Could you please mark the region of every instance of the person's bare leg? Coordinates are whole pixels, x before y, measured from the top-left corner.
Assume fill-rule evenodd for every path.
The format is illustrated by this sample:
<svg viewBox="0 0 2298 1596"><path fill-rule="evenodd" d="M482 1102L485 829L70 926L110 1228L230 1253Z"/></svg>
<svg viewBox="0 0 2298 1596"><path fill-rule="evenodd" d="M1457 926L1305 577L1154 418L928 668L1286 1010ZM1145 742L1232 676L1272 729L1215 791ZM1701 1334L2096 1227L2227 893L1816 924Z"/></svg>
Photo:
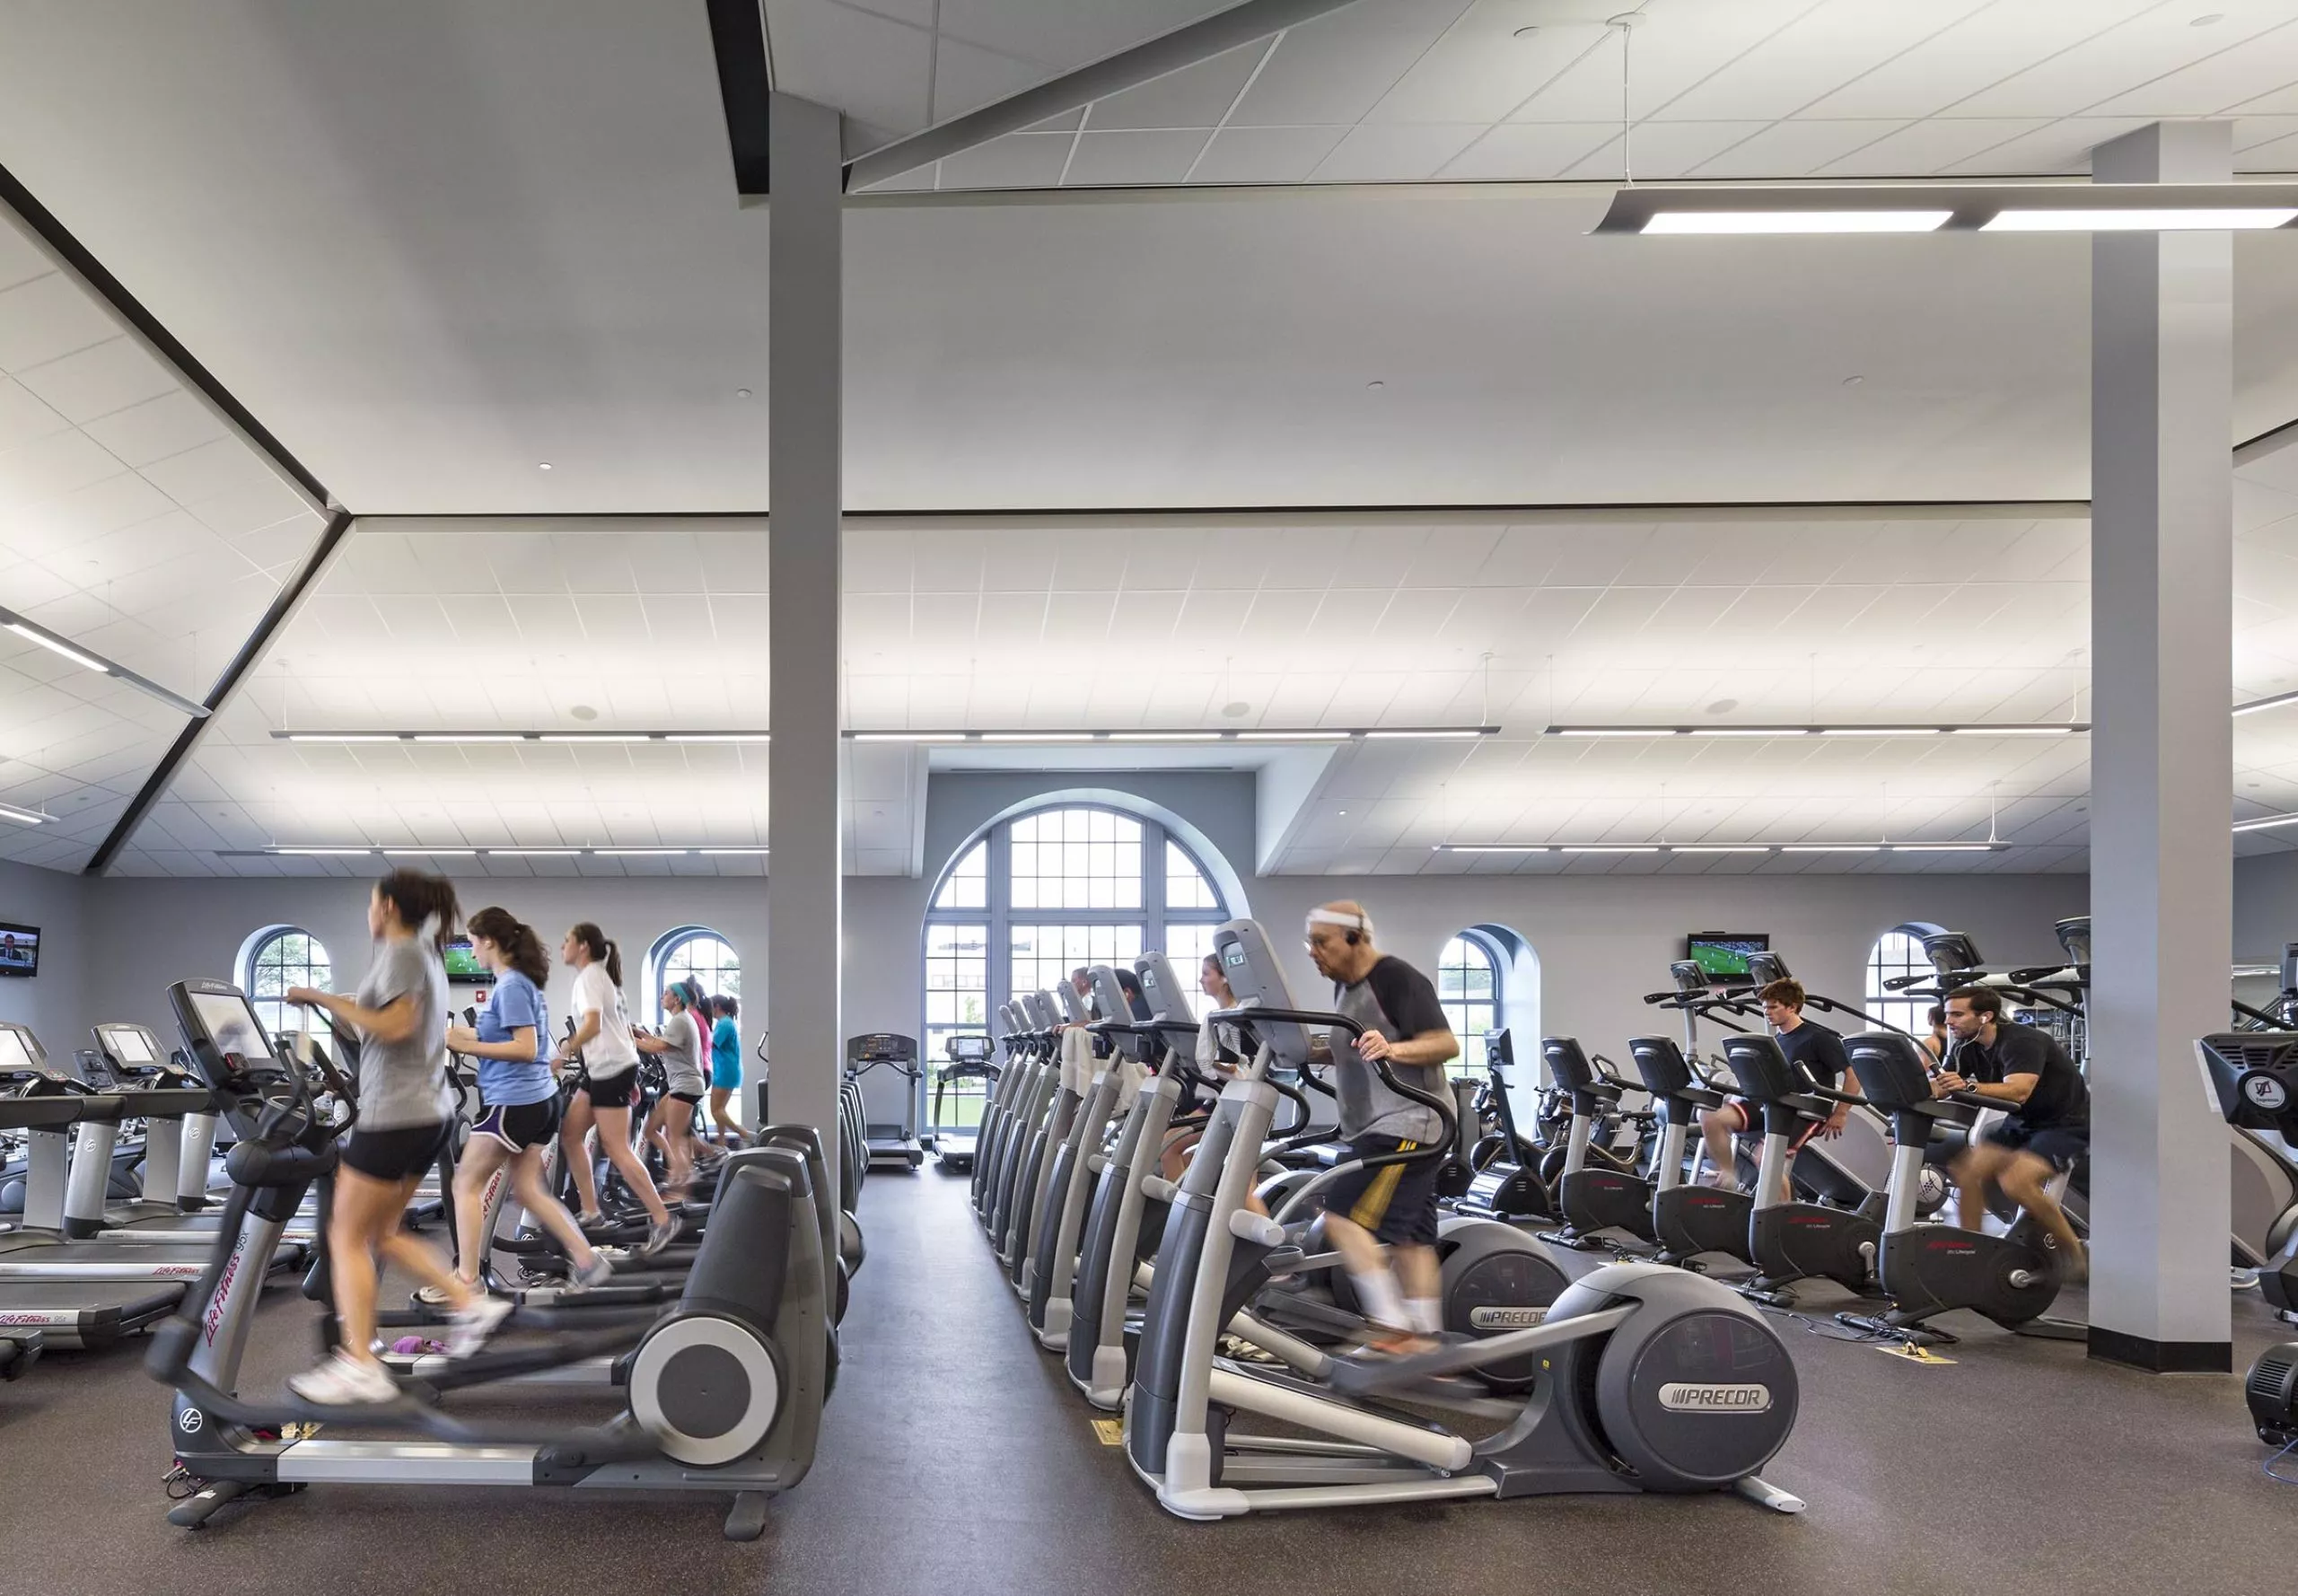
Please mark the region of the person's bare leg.
<svg viewBox="0 0 2298 1596"><path fill-rule="evenodd" d="M683 1198L691 1185L693 1162L690 1145L692 1105L665 1095L656 1111L659 1118L659 1140L666 1159L669 1189Z"/></svg>
<svg viewBox="0 0 2298 1596"><path fill-rule="evenodd" d="M651 1177L630 1143L630 1111L627 1107L618 1109L594 1109L595 1122L603 1151L609 1162L621 1174L627 1187L639 1199L655 1225L668 1223L669 1212Z"/></svg>
<svg viewBox="0 0 2298 1596"><path fill-rule="evenodd" d="M588 1269L595 1265L598 1254L583 1236L574 1218L550 1189L545 1173L540 1147L523 1148L514 1160L512 1175L513 1191L531 1216L564 1246L577 1269Z"/></svg>
<svg viewBox="0 0 2298 1596"><path fill-rule="evenodd" d="M595 1217L601 1212L596 1178L586 1141L595 1120L594 1109L586 1093L578 1092L569 1101L560 1135L562 1156L567 1163L581 1203L582 1215Z"/></svg>
<svg viewBox="0 0 2298 1596"><path fill-rule="evenodd" d="M1958 1187L1958 1223L1962 1229L1981 1230L1987 1210L1986 1197L1988 1183L1997 1179L2010 1155L2004 1150L1985 1143L1974 1143L1949 1166Z"/></svg>
<svg viewBox="0 0 2298 1596"><path fill-rule="evenodd" d="M1733 1136L1740 1124L1736 1110L1727 1108L1702 1110L1699 1117L1701 1133L1715 1185L1725 1189L1737 1189L1738 1179Z"/></svg>
<svg viewBox="0 0 2298 1596"><path fill-rule="evenodd" d="M386 1183L347 1168L338 1168L329 1230L329 1267L338 1326L340 1355L357 1363L380 1364L374 1352L378 1276L375 1256L385 1232L396 1232L410 1187Z"/></svg>
<svg viewBox="0 0 2298 1596"><path fill-rule="evenodd" d="M1996 1179L2005 1194L2044 1226L2057 1242L2065 1268L2075 1278L2087 1275L2087 1252L2063 1208L2044 1188L2055 1172L2047 1160L2032 1153L2020 1153L2009 1159Z"/></svg>
<svg viewBox="0 0 2298 1596"><path fill-rule="evenodd" d="M1393 1267L1408 1299L1435 1299L1441 1295L1441 1267L1435 1250L1423 1245L1407 1244L1393 1249Z"/></svg>
<svg viewBox="0 0 2298 1596"><path fill-rule="evenodd" d="M510 1156L508 1150L490 1136L474 1135L467 1144L456 1170L454 1201L460 1278L475 1285L490 1243L485 1231L484 1200L488 1183Z"/></svg>

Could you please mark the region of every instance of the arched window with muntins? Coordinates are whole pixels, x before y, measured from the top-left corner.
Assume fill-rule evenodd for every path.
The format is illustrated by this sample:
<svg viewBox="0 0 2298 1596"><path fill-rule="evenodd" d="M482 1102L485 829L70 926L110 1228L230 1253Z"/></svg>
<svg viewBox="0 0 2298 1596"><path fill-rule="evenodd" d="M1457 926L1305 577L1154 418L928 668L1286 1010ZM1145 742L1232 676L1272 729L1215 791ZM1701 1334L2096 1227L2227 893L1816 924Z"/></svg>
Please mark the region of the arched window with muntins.
<svg viewBox="0 0 2298 1596"><path fill-rule="evenodd" d="M1487 1034L1502 1025L1504 960L1482 933L1466 929L1447 941L1439 958L1437 987L1439 999L1461 1051L1449 1067L1454 1075L1480 1075L1486 1068Z"/></svg>
<svg viewBox="0 0 2298 1596"><path fill-rule="evenodd" d="M1930 978L1935 971L1922 945L1921 935L1933 927L1904 925L1884 933L1872 946L1866 969L1864 1007L1870 1014L1916 1035L1927 1034L1927 1011L1937 1000L1927 997L1909 1000L1893 983L1913 977Z"/></svg>
<svg viewBox="0 0 2298 1596"><path fill-rule="evenodd" d="M329 1017L322 1008L300 1009L285 1002L285 994L295 986L330 991L333 979L332 962L323 944L311 934L299 926L279 925L258 934L246 951L241 983L253 1004L259 1021L274 1035L304 1028L322 1036L332 1031Z"/></svg>
<svg viewBox="0 0 2298 1596"><path fill-rule="evenodd" d="M1107 962L1127 967L1145 950L1163 951L1183 979L1193 986L1197 963L1211 951L1213 932L1232 913L1215 881L1188 846L1156 820L1101 805L1056 804L999 821L960 853L938 883L926 917L924 953L924 1056L939 1061L950 1034L987 1030L987 1014L1018 993L1054 988L1077 966Z"/></svg>
<svg viewBox="0 0 2298 1596"><path fill-rule="evenodd" d="M741 997L740 954L724 935L706 926L689 926L678 928L658 940L650 953L649 967L653 973L644 1007L658 1025L662 1019L661 995L662 988L690 977L699 983L705 996L729 995Z"/></svg>

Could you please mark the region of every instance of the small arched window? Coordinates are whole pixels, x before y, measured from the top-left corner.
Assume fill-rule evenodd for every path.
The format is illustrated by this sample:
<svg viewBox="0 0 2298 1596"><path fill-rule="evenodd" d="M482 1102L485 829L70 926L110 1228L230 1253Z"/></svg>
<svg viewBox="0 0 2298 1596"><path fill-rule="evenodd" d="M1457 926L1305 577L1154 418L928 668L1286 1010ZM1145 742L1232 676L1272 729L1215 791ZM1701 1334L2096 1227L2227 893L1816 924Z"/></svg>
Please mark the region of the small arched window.
<svg viewBox="0 0 2298 1596"><path fill-rule="evenodd" d="M1867 964L1864 1007L1873 1016L1916 1035L1927 1034L1927 1012L1937 1000L1928 997L1910 998L1904 995L1905 987L1892 985L1911 977L1931 977L1934 969L1923 946L1922 936L1938 928L1927 925L1910 924L1896 927L1881 934L1873 946Z"/></svg>
<svg viewBox="0 0 2298 1596"><path fill-rule="evenodd" d="M665 987L690 977L697 982L706 996L741 995L741 958L731 943L721 934L705 926L686 926L673 930L657 941L650 955L649 967L653 972L646 999L646 1009L657 1025L662 1022L661 992Z"/></svg>
<svg viewBox="0 0 2298 1596"><path fill-rule="evenodd" d="M1501 1026L1504 998L1502 969L1506 962L1482 933L1467 929L1448 941L1440 955L1437 987L1441 1004L1461 1050L1450 1067L1454 1075L1480 1075L1486 1068L1487 1034Z"/></svg>
<svg viewBox="0 0 2298 1596"><path fill-rule="evenodd" d="M274 1035L305 1027L322 1036L332 1031L328 1014L320 1009L300 1010L284 1001L285 992L297 986L329 990L334 976L328 951L314 935L298 926L280 925L268 928L251 939L244 955L242 982L260 1022Z"/></svg>

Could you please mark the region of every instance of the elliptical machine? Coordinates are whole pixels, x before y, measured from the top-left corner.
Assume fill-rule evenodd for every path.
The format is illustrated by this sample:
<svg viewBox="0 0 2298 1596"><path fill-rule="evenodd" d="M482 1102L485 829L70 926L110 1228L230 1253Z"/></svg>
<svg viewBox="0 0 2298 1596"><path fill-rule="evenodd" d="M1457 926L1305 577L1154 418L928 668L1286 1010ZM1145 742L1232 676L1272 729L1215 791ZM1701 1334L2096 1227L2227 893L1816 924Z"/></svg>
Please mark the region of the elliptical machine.
<svg viewBox="0 0 2298 1596"><path fill-rule="evenodd" d="M1490 1078L1489 1097L1498 1126L1498 1135L1480 1143L1469 1160L1476 1171L1464 1192L1452 1201L1455 1213L1506 1221L1552 1221L1557 1218L1553 1192L1539 1172L1541 1148L1520 1134L1506 1073L1514 1066L1512 1030L1504 1028L1487 1033L1487 1067Z"/></svg>

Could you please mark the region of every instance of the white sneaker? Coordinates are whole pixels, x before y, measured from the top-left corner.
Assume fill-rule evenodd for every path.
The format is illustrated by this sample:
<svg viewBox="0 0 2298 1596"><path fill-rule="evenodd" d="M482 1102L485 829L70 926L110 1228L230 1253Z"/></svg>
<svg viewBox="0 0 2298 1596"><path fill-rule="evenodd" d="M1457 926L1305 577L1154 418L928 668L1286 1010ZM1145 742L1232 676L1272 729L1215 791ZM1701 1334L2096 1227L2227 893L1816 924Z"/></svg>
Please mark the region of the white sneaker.
<svg viewBox="0 0 2298 1596"><path fill-rule="evenodd" d="M613 1277L615 1270L614 1261L606 1256L603 1250L597 1250L598 1255L590 1267L574 1269L571 1276L573 1284L583 1290L608 1285Z"/></svg>
<svg viewBox="0 0 2298 1596"><path fill-rule="evenodd" d="M469 1308L454 1312L446 1343L446 1355L452 1358L466 1358L477 1353L513 1311L513 1304L505 1300L489 1296L483 1299Z"/></svg>
<svg viewBox="0 0 2298 1596"><path fill-rule="evenodd" d="M287 1381L288 1390L304 1400L319 1406L341 1407L390 1403L400 1395L397 1385L382 1364L352 1359L339 1351L317 1367Z"/></svg>

